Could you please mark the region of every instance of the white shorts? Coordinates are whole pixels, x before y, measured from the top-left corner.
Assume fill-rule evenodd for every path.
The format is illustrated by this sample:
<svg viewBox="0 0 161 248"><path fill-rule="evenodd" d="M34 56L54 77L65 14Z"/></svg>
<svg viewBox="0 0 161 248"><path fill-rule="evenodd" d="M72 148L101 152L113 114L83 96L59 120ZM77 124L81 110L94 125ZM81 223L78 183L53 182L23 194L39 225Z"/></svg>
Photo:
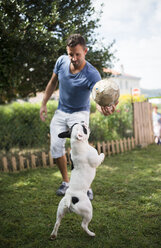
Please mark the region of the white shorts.
<svg viewBox="0 0 161 248"><path fill-rule="evenodd" d="M51 155L53 158L57 158L62 157L65 153L65 145L66 139L64 138L59 138L58 135L60 133L66 131L75 123L79 123L82 121L86 122L87 125L89 125L89 112L85 111L81 111L72 113L66 113L60 110L56 110L54 115L51 121L50 126L50 147Z"/></svg>

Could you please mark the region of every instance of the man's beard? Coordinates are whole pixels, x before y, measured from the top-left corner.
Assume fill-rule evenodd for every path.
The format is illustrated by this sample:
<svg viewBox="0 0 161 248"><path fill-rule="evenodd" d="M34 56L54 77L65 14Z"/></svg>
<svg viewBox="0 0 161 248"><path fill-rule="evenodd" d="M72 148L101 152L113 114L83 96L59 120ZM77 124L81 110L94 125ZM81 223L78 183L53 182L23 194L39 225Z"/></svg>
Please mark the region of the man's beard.
<svg viewBox="0 0 161 248"><path fill-rule="evenodd" d="M71 62L75 68L79 67L80 63L78 62L72 62L71 60Z"/></svg>

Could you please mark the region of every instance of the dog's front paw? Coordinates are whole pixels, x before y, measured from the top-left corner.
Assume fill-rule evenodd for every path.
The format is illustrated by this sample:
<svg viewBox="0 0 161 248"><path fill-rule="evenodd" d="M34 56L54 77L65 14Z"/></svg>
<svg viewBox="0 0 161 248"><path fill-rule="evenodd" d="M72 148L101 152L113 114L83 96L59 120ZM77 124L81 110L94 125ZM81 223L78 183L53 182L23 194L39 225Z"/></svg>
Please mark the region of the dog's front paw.
<svg viewBox="0 0 161 248"><path fill-rule="evenodd" d="M56 235L55 234L51 234L49 240L52 241L56 239Z"/></svg>
<svg viewBox="0 0 161 248"><path fill-rule="evenodd" d="M101 162L102 163L103 162L105 157L104 153L102 153L100 154Z"/></svg>

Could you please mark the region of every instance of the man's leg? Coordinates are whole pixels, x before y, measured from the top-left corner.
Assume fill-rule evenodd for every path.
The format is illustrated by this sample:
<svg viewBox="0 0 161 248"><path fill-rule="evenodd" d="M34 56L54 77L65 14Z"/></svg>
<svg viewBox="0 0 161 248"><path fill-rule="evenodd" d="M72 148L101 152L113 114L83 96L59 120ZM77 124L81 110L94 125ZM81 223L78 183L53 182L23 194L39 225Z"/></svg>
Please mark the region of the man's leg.
<svg viewBox="0 0 161 248"><path fill-rule="evenodd" d="M50 146L51 156L56 159L56 163L59 169L62 176L62 183L56 193L58 194L56 195L64 195L66 190L67 189L69 185L68 184L69 180L67 170L67 161L65 153L65 143L66 139L62 138L64 139L58 137L58 134L62 132L67 131L67 125L65 120L66 118L66 113L64 113L60 111L56 111L52 120L50 124Z"/></svg>
<svg viewBox="0 0 161 248"><path fill-rule="evenodd" d="M69 186L69 181L67 169L67 162L66 155L63 155L63 156L56 159L56 163L59 169L62 176L63 181L59 188L58 189L56 193L57 195L61 196L65 195L65 193L67 189Z"/></svg>
<svg viewBox="0 0 161 248"><path fill-rule="evenodd" d="M61 173L63 181L68 183L69 181L69 179L67 169L67 162L66 155L65 155L61 157L56 159L56 163Z"/></svg>

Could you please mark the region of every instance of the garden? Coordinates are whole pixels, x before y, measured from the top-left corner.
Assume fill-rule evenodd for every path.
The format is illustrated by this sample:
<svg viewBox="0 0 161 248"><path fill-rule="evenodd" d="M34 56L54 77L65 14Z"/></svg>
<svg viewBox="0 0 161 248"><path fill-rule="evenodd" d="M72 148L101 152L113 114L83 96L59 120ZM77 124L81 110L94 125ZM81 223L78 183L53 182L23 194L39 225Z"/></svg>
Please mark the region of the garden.
<svg viewBox="0 0 161 248"><path fill-rule="evenodd" d="M0 149L8 151L14 148L22 149L31 148L44 148L49 149L49 128L50 122L54 113L57 108L58 101L49 101L47 106L48 108L48 119L44 122L41 121L39 116L40 104L22 103L22 104L15 102L11 104L5 105L0 105L0 117L1 115L0 124L1 128L0 137L1 142L0 145ZM132 97L129 95L122 95L119 100L119 103L113 115L106 117L101 114L97 111L95 102L93 100L91 103L90 128L91 132L89 142L95 143L98 141L113 140L121 138L131 137L133 134L133 121L132 102L137 101L143 101L145 100L144 96L130 98Z"/></svg>
<svg viewBox="0 0 161 248"><path fill-rule="evenodd" d="M58 204L61 198L55 195L57 188L61 182L60 172L56 166L47 168L39 167L35 169L28 169L14 173L7 173L1 172L0 177L0 209L1 213L0 218L1 231L0 236L0 247L7 248L60 247L66 248L75 247L94 247L129 248L133 247L158 248L161 244L161 214L160 205L161 191L160 187L161 177L161 164L160 160L161 146L153 144L143 149L136 147L131 151L107 157L102 165L97 169L97 173L92 186L94 192L93 209L93 218L89 226L91 230L96 233L96 237L92 238L87 235L80 226L81 218L73 213L66 216L62 221L56 241L49 241L49 237L55 221L56 213ZM7 155L32 152L37 153L43 150L49 150L49 124L52 117L53 113L57 107L57 102L51 100L48 104L48 120L44 123L39 120L39 104L34 105L27 103L20 104L16 103L0 107L1 119L1 156ZM96 105L92 101L91 108L91 134L90 141L94 144L98 141L117 139L124 137L131 137L133 133L132 125L133 121L133 112L132 101L144 101L144 97L132 99L128 96L121 96L119 104L114 114L106 118L96 110ZM70 166L68 166L68 173L71 174Z"/></svg>
<svg viewBox="0 0 161 248"><path fill-rule="evenodd" d="M94 192L93 209L93 218L89 226L90 229L96 233L96 237L92 238L87 235L81 227L81 218L73 213L65 216L60 227L57 239L54 241L49 241L49 237L55 221L57 206L61 198L55 195L57 188L61 181L60 174L57 167L49 168L39 168L35 170L29 170L17 173L1 173L0 178L0 224L1 228L0 237L0 248L41 248L59 247L68 248L72 247L79 248L85 247L108 248L159 248L161 244L161 210L160 206L161 192L160 184L161 180L161 162L160 157L161 151L161 147L154 144L142 149L137 148L130 152L106 158L104 162L97 170L96 176L92 186ZM70 175L70 167L68 171Z"/></svg>
<svg viewBox="0 0 161 248"><path fill-rule="evenodd" d="M40 105L41 104L21 103L14 102L11 104L0 106L0 113L1 117L0 122L1 129L0 136L1 143L0 144L0 170L7 172L17 171L32 168L45 166L54 166L49 152L50 142L50 138L49 125L55 110L57 109L58 101L49 101L48 106L48 117L46 121L42 122L39 117ZM134 137L133 126L133 103L138 102L145 101L145 96L135 97L131 97L131 95L121 95L115 112L111 116L106 117L97 110L95 102L91 101L90 128L90 135L89 142L99 150L101 149L104 153L108 155L122 152L133 149L136 146ZM69 157L70 140L67 138L66 147L67 157ZM71 160L68 158L68 163Z"/></svg>
<svg viewBox="0 0 161 248"><path fill-rule="evenodd" d="M98 168L96 177L92 185L94 194L93 207L93 218L90 224L90 229L96 233L96 238L89 237L82 229L80 225L80 217L71 213L63 219L57 239L52 242L48 240L54 224L57 208L60 198L55 193L61 182L60 172L53 162L49 152L50 140L49 125L58 103L52 100L48 102L48 118L44 123L39 118L40 104L32 104L24 101L40 92L44 91L54 66L58 57L66 53L66 41L69 34L78 33L82 34L87 41L88 51L86 58L100 73L102 78L110 76L104 73L103 68L112 68L117 60L114 49L115 39L109 43L104 43L97 31L103 8L102 4L96 9L91 0L87 1L23 1L10 0L1 2L0 12L1 20L1 52L0 111L0 225L1 229L0 236L0 248L48 248L52 247L73 248L85 247L108 248L156 248L161 247L161 218L160 205L161 193L160 184L161 164L160 160L161 146L152 144L142 149L137 146L136 137L133 128L136 118L133 118L134 101L143 102L147 100L143 96L135 97L128 95L121 95L115 114L105 117L97 111L95 103L91 102L90 128L91 132L89 142L100 151L104 151L108 147L103 164ZM69 151L70 141L68 138L65 148ZM68 174L71 172L68 155ZM19 99L23 99L23 103L18 103ZM116 141L120 140L120 145ZM97 146L102 141L102 145Z"/></svg>

